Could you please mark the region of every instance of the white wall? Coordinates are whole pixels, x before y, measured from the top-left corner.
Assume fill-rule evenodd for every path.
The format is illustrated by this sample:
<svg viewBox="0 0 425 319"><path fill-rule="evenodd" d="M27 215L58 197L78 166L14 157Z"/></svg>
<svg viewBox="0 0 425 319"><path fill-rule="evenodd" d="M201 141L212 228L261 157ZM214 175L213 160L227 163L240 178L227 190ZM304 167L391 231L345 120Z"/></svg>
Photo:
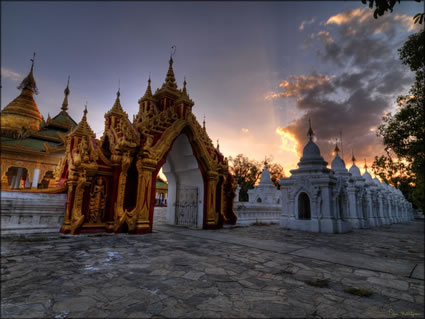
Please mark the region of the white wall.
<svg viewBox="0 0 425 319"><path fill-rule="evenodd" d="M167 223L171 224L175 224L175 213L176 191L177 185L183 185L196 187L198 191L198 214L197 227L202 228L203 222L204 187L203 178L196 159L192 152L192 148L186 134L181 134L175 141L168 155L163 167L163 172L167 178L168 184L167 217Z"/></svg>

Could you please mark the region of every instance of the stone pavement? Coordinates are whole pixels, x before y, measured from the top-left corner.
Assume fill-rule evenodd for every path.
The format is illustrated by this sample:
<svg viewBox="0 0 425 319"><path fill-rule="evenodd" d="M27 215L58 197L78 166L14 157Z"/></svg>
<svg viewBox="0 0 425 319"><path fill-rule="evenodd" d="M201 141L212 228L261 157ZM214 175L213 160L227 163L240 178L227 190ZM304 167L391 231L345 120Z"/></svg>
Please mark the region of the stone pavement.
<svg viewBox="0 0 425 319"><path fill-rule="evenodd" d="M398 317L417 318L424 317L424 221L384 226L377 229L357 230L347 234L321 234L282 229L277 225L241 227L231 227L215 231L200 230L164 225L164 209L156 210L154 233L145 235L109 234L96 234L75 236L58 234L42 234L23 237L3 237L1 244L1 318L30 317L34 318L103 317L125 318L166 317L214 318L223 317L261 318L268 317L308 317L312 318L353 317L385 318ZM368 298L347 293L346 288L359 288L372 293Z"/></svg>

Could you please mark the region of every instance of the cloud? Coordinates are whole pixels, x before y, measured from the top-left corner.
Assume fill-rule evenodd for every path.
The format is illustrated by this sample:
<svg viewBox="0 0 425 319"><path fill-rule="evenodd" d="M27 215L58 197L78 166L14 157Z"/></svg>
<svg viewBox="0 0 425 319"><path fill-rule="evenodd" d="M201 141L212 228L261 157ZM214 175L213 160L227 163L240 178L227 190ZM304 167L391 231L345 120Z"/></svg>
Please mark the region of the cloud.
<svg viewBox="0 0 425 319"><path fill-rule="evenodd" d="M377 19L373 19L373 12L364 8L351 10L329 17L321 30L315 34L315 44L320 58L328 64L329 74L313 72L308 75L291 75L280 83L281 91L269 93L268 99L295 99L297 112L303 114L287 125L275 130L282 138L281 149L294 151L300 155L307 140L308 118L311 118L316 140L324 157L329 163L332 159L335 140L342 130L346 160L352 157L347 156L353 150L356 157L373 161L374 156L384 151L382 143L376 135L376 129L382 122L382 116L395 105L395 96L406 93L408 87L413 81L413 76L401 63L397 52L398 40L393 38L395 34L407 38L408 32L413 30L411 17L403 15L386 15Z"/></svg>
<svg viewBox="0 0 425 319"><path fill-rule="evenodd" d="M298 156L300 156L299 149L298 145L299 145L298 141L294 134L287 130L283 128L278 127L275 132L279 135L280 135L281 139L280 149L296 154Z"/></svg>
<svg viewBox="0 0 425 319"><path fill-rule="evenodd" d="M243 134L247 134L249 131L249 129L247 128L242 128L241 131Z"/></svg>
<svg viewBox="0 0 425 319"><path fill-rule="evenodd" d="M330 79L327 75L313 74L309 76L299 75L301 76L294 75L290 76L288 80L282 81L279 85L284 91L280 93L270 93L265 99L271 99L289 97L296 97L308 91L320 86L324 86L329 83Z"/></svg>
<svg viewBox="0 0 425 319"><path fill-rule="evenodd" d="M9 69L2 67L1 70L1 77L4 78L8 79L12 81L17 82L21 81L24 77L24 76L19 73Z"/></svg>
<svg viewBox="0 0 425 319"><path fill-rule="evenodd" d="M302 21L301 25L299 26L299 30L304 30L305 26L308 25L309 25L315 22L315 18L310 19L312 20L308 20Z"/></svg>

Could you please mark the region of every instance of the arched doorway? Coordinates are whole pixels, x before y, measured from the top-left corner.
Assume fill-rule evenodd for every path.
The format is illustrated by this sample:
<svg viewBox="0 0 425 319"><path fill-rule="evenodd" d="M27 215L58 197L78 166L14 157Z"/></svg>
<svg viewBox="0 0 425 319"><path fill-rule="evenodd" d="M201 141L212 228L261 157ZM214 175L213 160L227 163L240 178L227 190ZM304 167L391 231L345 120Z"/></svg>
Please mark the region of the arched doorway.
<svg viewBox="0 0 425 319"><path fill-rule="evenodd" d="M310 201L308 195L305 193L303 192L299 194L298 199L298 218L303 220L307 220L311 219Z"/></svg>
<svg viewBox="0 0 425 319"><path fill-rule="evenodd" d="M168 153L164 164L162 168L163 172L167 179L168 185L167 212L166 220L168 224L183 225L202 228L204 220L203 212L204 202L204 180L197 160L193 153L192 147L188 138L185 134L181 134L176 139L173 144L171 149Z"/></svg>

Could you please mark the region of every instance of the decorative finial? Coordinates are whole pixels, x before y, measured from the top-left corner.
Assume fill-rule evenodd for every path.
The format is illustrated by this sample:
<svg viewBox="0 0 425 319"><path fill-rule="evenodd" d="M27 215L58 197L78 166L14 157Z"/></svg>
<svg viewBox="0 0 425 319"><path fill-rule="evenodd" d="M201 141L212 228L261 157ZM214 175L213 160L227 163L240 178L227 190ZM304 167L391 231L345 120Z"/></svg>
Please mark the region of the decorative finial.
<svg viewBox="0 0 425 319"><path fill-rule="evenodd" d="M364 167L364 168L367 173L367 169L368 167L366 161L366 159L364 159L365 164Z"/></svg>
<svg viewBox="0 0 425 319"><path fill-rule="evenodd" d="M62 108L61 106L62 111L66 112L68 109L68 95L70 94L69 85L70 80L70 76L68 76L67 85L64 91L65 96L63 101Z"/></svg>
<svg viewBox="0 0 425 319"><path fill-rule="evenodd" d="M118 83L119 81L118 86L117 97L121 96L120 95L120 78L119 80Z"/></svg>
<svg viewBox="0 0 425 319"><path fill-rule="evenodd" d="M309 117L309 129L307 135L308 137L309 135L309 139L312 140L314 133L311 126L311 120Z"/></svg>
<svg viewBox="0 0 425 319"><path fill-rule="evenodd" d="M217 150L219 150L219 139L217 139Z"/></svg>
<svg viewBox="0 0 425 319"><path fill-rule="evenodd" d="M335 148L334 151L336 154L337 156L340 150L338 147L337 140L336 138Z"/></svg>
<svg viewBox="0 0 425 319"><path fill-rule="evenodd" d="M31 73L33 70L35 58L36 53L34 51L33 54L33 58L29 60L32 62L31 69Z"/></svg>
<svg viewBox="0 0 425 319"><path fill-rule="evenodd" d="M176 51L176 47L174 44L171 48L170 57L170 61L172 61L172 57L175 55Z"/></svg>
<svg viewBox="0 0 425 319"><path fill-rule="evenodd" d="M267 160L267 156L265 156L264 163L264 167L266 168L268 164Z"/></svg>
<svg viewBox="0 0 425 319"><path fill-rule="evenodd" d="M87 108L88 102L86 101L84 112L84 116L85 118L88 111Z"/></svg>
<svg viewBox="0 0 425 319"><path fill-rule="evenodd" d="M354 165L356 160L355 157L352 149L352 161Z"/></svg>
<svg viewBox="0 0 425 319"><path fill-rule="evenodd" d="M205 122L205 118L206 118L204 113L203 124L203 129L205 130L206 129Z"/></svg>
<svg viewBox="0 0 425 319"><path fill-rule="evenodd" d="M187 95L187 91L186 87L187 83L186 81L186 77L184 77L183 88L182 93L183 91L183 94Z"/></svg>
<svg viewBox="0 0 425 319"><path fill-rule="evenodd" d="M27 89L32 91L36 94L38 94L38 91L34 77L33 72L35 57L36 53L34 51L32 59L29 60L32 62L30 71L29 73L23 80L17 88L20 90Z"/></svg>

